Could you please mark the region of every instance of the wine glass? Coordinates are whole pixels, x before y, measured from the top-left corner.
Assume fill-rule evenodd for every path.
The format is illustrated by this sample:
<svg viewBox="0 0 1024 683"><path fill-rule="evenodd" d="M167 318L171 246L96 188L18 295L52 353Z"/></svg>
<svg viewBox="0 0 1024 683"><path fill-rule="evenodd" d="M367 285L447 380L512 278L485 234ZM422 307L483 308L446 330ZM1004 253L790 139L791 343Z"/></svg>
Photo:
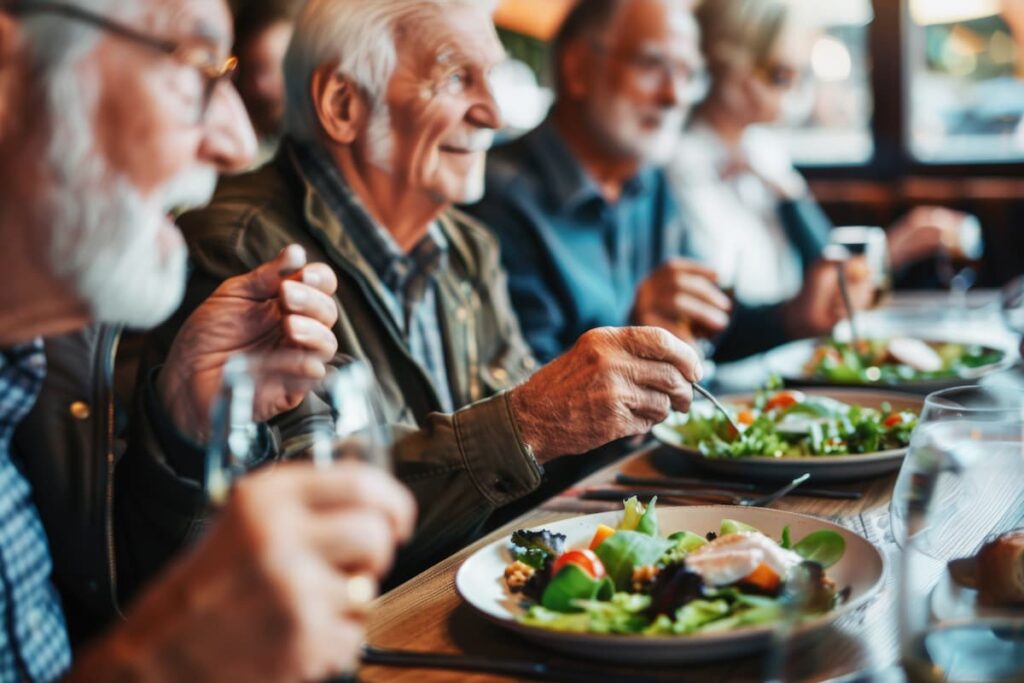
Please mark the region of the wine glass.
<svg viewBox="0 0 1024 683"><path fill-rule="evenodd" d="M986 540L1024 525L1024 394L1011 390L964 387L937 392L927 397L919 426L912 436L910 448L900 472L889 510L894 536L900 546L898 608L902 667L909 681L927 683L942 681L1024 681L1024 610L1010 608L993 611L981 606L975 589L982 577L976 575L973 559Z"/></svg>

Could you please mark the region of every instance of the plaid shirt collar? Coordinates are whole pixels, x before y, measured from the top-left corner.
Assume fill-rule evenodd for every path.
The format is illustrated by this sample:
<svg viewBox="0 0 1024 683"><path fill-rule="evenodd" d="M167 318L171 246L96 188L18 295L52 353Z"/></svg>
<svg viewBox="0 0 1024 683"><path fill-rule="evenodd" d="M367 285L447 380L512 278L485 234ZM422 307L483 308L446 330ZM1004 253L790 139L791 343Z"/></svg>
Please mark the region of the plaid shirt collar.
<svg viewBox="0 0 1024 683"><path fill-rule="evenodd" d="M8 441L17 426L31 410L44 380L46 367L42 340L36 340L27 344L7 349L0 350L0 441Z"/></svg>
<svg viewBox="0 0 1024 683"><path fill-rule="evenodd" d="M384 285L408 307L421 300L432 277L442 268L447 257L447 240L436 222L432 223L427 233L408 254L403 254L391 236L367 211L328 155L319 147L289 141L303 170L315 188L345 228L347 235Z"/></svg>

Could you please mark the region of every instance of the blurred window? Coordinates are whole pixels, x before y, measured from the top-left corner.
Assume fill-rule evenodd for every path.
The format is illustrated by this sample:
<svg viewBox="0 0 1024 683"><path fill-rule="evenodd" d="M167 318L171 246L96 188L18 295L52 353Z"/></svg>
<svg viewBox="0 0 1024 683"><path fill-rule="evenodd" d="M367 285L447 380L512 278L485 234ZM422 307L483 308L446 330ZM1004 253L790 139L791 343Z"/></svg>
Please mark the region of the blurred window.
<svg viewBox="0 0 1024 683"><path fill-rule="evenodd" d="M911 154L923 162L999 162L1024 160L1024 0L909 0L909 34L906 38L907 61L910 80L909 142Z"/></svg>
<svg viewBox="0 0 1024 683"><path fill-rule="evenodd" d="M795 163L805 166L859 165L869 162L875 153L871 125L873 103L870 73L869 34L873 13L870 0L787 0L799 21L811 29L806 77L791 99L782 132Z"/></svg>

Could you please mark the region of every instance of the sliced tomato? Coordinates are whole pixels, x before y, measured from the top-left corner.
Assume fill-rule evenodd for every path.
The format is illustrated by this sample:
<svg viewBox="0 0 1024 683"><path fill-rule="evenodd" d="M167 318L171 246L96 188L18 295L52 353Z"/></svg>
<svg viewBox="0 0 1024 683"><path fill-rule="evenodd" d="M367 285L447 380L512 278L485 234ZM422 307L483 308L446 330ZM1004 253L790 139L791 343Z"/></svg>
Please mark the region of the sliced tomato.
<svg viewBox="0 0 1024 683"><path fill-rule="evenodd" d="M749 410L741 410L737 415L737 422L747 426L751 425L755 421L755 417L753 412Z"/></svg>
<svg viewBox="0 0 1024 683"><path fill-rule="evenodd" d="M785 409L801 401L800 396L796 392L786 391L780 391L771 397L765 404L765 411L770 411L778 409Z"/></svg>
<svg viewBox="0 0 1024 683"><path fill-rule="evenodd" d="M604 565L594 552L588 549L581 550L571 550L564 553L555 560L552 571L552 576L556 576L563 567L568 564L575 564L594 579L603 579L606 575L606 571Z"/></svg>
<svg viewBox="0 0 1024 683"><path fill-rule="evenodd" d="M883 423L885 427L891 428L900 424L903 422L903 418L901 414L897 413L886 418Z"/></svg>

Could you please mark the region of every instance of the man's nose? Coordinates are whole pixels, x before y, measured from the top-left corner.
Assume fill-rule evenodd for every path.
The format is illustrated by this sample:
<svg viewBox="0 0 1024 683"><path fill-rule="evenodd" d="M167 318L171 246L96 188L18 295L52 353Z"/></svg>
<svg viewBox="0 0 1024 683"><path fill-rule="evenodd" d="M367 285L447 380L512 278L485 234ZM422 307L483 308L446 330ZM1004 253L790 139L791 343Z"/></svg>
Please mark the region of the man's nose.
<svg viewBox="0 0 1024 683"><path fill-rule="evenodd" d="M216 88L203 123L203 137L199 150L199 161L213 165L220 173L227 174L240 172L249 166L255 157L257 150L256 136L243 103L233 84L223 81Z"/></svg>

